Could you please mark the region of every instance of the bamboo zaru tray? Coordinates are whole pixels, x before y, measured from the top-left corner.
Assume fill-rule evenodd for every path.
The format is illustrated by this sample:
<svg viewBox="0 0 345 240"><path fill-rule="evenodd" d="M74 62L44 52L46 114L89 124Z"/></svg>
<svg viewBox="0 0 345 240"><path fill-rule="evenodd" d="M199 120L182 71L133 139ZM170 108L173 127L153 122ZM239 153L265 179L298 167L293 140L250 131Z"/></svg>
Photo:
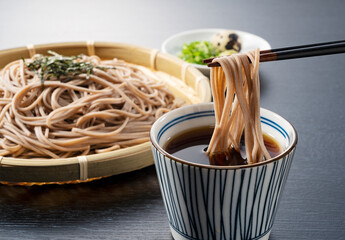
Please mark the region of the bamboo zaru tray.
<svg viewBox="0 0 345 240"><path fill-rule="evenodd" d="M188 63L182 61L177 58L154 49L147 48L126 44L87 41L89 42L82 42L55 43L23 47L5 50L0 50L0 69L10 62L23 58L28 58L37 53L42 54L47 54L48 49L63 55L69 56L81 54L92 55L97 55L103 59L111 59L116 58L151 69L156 75L161 76L175 96L184 100L186 104L192 104L202 102L207 102L211 100L210 88L208 79ZM88 181L104 177L137 170L153 164L153 159L151 151L150 143L146 142L138 145L110 152L69 158L51 159L25 159L5 157L0 157L0 182L9 184L26 185L56 183L76 183Z"/></svg>

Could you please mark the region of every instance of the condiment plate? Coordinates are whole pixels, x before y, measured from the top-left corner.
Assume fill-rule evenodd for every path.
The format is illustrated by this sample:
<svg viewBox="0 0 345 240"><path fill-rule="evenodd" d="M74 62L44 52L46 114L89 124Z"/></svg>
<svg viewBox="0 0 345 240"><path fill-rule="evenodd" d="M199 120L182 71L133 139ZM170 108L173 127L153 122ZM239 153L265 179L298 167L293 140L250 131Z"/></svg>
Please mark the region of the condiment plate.
<svg viewBox="0 0 345 240"><path fill-rule="evenodd" d="M188 43L195 41L211 41L212 36L219 32L226 30L232 31L238 34L242 41L242 47L241 52L245 52L252 49L260 48L260 50L264 50L271 49L270 44L264 39L259 36L246 32L238 30L226 29L208 28L210 29L198 29L181 32L174 35L166 39L161 46L162 52L177 56L181 51L183 44ZM209 76L210 70L206 65L195 64L191 64L203 73L204 75Z"/></svg>

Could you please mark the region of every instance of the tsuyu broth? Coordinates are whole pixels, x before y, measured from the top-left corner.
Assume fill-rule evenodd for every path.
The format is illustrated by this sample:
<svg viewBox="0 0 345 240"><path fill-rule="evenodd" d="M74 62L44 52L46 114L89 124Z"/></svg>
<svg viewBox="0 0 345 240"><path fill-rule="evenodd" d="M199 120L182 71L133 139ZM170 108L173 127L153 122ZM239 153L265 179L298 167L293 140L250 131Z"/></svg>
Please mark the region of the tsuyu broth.
<svg viewBox="0 0 345 240"><path fill-rule="evenodd" d="M176 135L171 137L167 142L163 148L169 153L178 158L191 162L201 164L210 165L246 165L247 161L245 151L244 140L242 137L241 144L241 151L239 152L233 149L226 153L214 155L211 158L206 152L207 148L213 133L214 128L211 126L202 126L204 127L195 128L182 132ZM282 149L278 142L268 135L264 133L263 135L264 143L269 153L272 158L278 155L282 152Z"/></svg>

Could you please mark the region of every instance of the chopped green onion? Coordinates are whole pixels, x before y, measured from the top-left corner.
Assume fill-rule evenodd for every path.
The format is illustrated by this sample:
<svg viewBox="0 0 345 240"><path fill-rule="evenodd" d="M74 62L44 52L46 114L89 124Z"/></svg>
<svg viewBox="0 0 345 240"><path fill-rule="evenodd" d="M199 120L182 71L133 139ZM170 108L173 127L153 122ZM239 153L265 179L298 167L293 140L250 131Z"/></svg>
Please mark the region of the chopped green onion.
<svg viewBox="0 0 345 240"><path fill-rule="evenodd" d="M178 55L181 59L190 63L201 64L203 64L202 61L204 59L218 56L220 52L208 41L196 41L189 43L187 45L187 43L183 45L181 53Z"/></svg>

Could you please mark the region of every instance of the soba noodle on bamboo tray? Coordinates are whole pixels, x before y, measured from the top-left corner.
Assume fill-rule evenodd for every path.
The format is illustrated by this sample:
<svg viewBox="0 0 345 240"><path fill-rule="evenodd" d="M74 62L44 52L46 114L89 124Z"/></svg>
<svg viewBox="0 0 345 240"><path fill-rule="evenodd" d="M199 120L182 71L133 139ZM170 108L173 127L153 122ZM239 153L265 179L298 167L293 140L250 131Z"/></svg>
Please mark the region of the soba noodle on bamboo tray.
<svg viewBox="0 0 345 240"><path fill-rule="evenodd" d="M25 158L62 158L110 151L138 144L149 141L149 130L153 122L164 113L181 105L170 92L164 82L159 82L137 65L130 64L120 60L102 60L96 56L87 56L83 55L68 57L52 52L50 56L36 55L30 59L22 59L10 63L1 70L0 79L0 156L5 156Z"/></svg>

